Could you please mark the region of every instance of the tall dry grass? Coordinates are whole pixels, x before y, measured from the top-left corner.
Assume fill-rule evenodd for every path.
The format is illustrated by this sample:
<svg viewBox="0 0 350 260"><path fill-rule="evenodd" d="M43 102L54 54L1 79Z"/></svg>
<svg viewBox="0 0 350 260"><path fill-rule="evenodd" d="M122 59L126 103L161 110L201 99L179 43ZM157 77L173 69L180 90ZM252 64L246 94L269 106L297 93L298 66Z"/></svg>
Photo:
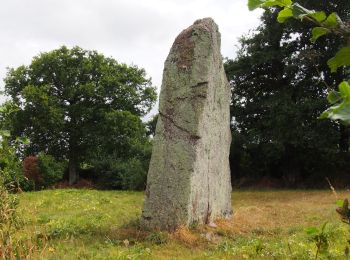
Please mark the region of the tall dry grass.
<svg viewBox="0 0 350 260"><path fill-rule="evenodd" d="M39 237L35 237L23 238L19 239L13 234L20 229L22 225L20 217L17 214L18 198L14 195L9 193L0 178L0 259L6 260L19 259L37 259L41 258L43 250L46 246L46 241L47 239L43 236Z"/></svg>

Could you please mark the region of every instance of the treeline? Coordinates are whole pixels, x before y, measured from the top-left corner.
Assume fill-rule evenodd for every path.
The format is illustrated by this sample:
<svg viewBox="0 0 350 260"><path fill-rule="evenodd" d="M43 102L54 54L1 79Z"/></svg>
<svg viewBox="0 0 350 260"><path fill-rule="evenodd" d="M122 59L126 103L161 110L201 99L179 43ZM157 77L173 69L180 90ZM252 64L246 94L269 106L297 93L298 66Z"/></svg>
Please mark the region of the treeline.
<svg viewBox="0 0 350 260"><path fill-rule="evenodd" d="M239 186L295 187L315 188L328 186L326 176L338 187L349 185L348 170L350 165L349 150L349 128L337 122L317 119L321 113L328 108L327 95L328 91L335 89L342 80L350 78L346 69L338 69L337 73L331 73L326 63L344 43L344 39L336 35L320 38L315 44L310 41L312 37L310 27L315 26L310 22L291 19L282 24L277 22L278 7L265 11L261 19L261 25L254 31L240 39L240 47L235 60L227 60L225 64L226 72L232 88L232 100L231 113L233 120L232 130L233 140L230 157L233 184ZM350 2L345 0L327 1L298 1L308 9L324 10L328 14L335 12L347 22L350 17Z"/></svg>
<svg viewBox="0 0 350 260"><path fill-rule="evenodd" d="M10 69L5 79L5 93L10 100L0 107L0 173L8 185L27 190L57 186L90 186L107 189L144 189L146 180L157 116L145 123L140 119L150 111L156 100L156 92L144 70L134 66L128 66L94 51L87 51L77 47L72 48L63 47L34 57L30 65ZM330 73L326 63L341 46L343 39L337 36L322 37L315 43L311 43L310 23L289 20L282 24L275 22L279 10L273 8L265 11L261 18L261 25L255 30L240 39L240 48L235 59L226 59L225 67L232 91L231 113L232 117L232 141L230 159L233 186L240 187L277 188L318 188L327 186L326 177L337 187L344 187L350 184L347 177L350 165L349 148L350 128L337 122L317 119L327 107L327 93L343 80L349 78L346 69L338 69L337 73ZM345 21L350 19L350 2L345 0L327 1L300 1L306 8L323 10L329 13L336 11Z"/></svg>

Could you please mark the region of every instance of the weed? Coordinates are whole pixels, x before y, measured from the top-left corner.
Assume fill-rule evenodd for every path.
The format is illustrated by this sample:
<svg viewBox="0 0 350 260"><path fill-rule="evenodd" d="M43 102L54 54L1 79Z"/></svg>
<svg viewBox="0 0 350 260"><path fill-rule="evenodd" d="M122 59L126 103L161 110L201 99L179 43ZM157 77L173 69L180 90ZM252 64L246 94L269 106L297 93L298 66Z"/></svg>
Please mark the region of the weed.
<svg viewBox="0 0 350 260"><path fill-rule="evenodd" d="M22 225L21 221L17 214L18 200L17 196L10 194L4 185L0 177L0 258L5 260L20 259L31 259L31 257L36 255L40 252L42 247L46 245L46 237L38 237L33 239L32 237L26 238L24 237L19 239L13 235L19 230Z"/></svg>
<svg viewBox="0 0 350 260"><path fill-rule="evenodd" d="M148 241L154 244L159 245L166 244L168 241L168 234L164 232L155 232L150 234L149 234L146 239L146 241Z"/></svg>
<svg viewBox="0 0 350 260"><path fill-rule="evenodd" d="M329 240L330 236L329 235L325 230L327 223L328 222L325 222L322 227L323 228L319 229L314 227L310 227L306 229L306 232L309 237L309 239L315 243L317 250L316 249L315 259L317 259L319 254L326 254L328 253L329 245Z"/></svg>

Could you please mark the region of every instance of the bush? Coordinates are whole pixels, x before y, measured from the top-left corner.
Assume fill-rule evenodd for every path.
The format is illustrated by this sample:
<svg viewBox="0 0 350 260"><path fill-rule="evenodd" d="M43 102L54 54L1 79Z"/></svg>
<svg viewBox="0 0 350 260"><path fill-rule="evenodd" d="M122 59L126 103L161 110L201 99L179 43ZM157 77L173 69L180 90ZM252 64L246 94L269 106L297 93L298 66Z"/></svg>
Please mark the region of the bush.
<svg viewBox="0 0 350 260"><path fill-rule="evenodd" d="M95 170L100 176L98 181L99 185L103 188L111 189L134 190L143 190L145 187L147 175L147 169L142 161L136 158L132 158L125 161L120 160L112 158L109 158L102 161L95 165Z"/></svg>
<svg viewBox="0 0 350 260"><path fill-rule="evenodd" d="M20 160L16 154L14 146L10 146L8 140L4 139L0 141L0 176L2 180L4 186L8 191L15 192L19 190L31 190L32 187L23 174Z"/></svg>
<svg viewBox="0 0 350 260"><path fill-rule="evenodd" d="M54 184L63 179L64 172L66 168L66 162L61 162L56 160L53 156L41 153L38 157L38 166L41 177L42 175L43 187L48 187Z"/></svg>
<svg viewBox="0 0 350 260"><path fill-rule="evenodd" d="M28 180L30 182L36 187L41 187L43 184L43 179L40 173L39 168L39 158L35 156L27 156L23 161L23 173L24 175Z"/></svg>
<svg viewBox="0 0 350 260"><path fill-rule="evenodd" d="M36 189L46 188L52 185L61 180L62 180L66 166L65 162L57 162L53 156L41 153L39 156L29 156L24 159L23 164L23 171L25 176L28 180L34 184Z"/></svg>

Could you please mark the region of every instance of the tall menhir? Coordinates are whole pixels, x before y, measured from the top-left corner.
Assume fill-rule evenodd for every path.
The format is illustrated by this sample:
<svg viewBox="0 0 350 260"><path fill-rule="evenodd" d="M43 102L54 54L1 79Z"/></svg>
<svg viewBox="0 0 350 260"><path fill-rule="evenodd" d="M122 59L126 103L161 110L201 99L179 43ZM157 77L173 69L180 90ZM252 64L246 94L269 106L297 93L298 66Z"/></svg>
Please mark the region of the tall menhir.
<svg viewBox="0 0 350 260"><path fill-rule="evenodd" d="M178 36L175 41L165 62L159 108L159 118L157 124L153 150L148 176L144 208L142 215L142 224L145 228L172 230L181 225L189 225L195 223L209 223L218 218L226 218L232 215L231 200L231 187L229 163L229 152L231 140L230 125L230 89L225 75L220 48L220 35L218 27L211 18L205 18L197 21Z"/></svg>

